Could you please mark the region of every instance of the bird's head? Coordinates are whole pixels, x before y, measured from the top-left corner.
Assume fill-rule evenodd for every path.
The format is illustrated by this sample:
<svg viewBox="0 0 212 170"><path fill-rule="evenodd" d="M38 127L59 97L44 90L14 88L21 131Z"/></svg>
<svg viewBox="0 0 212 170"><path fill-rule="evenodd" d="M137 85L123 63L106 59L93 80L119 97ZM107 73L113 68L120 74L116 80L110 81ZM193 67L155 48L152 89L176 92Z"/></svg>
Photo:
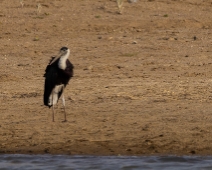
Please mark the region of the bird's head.
<svg viewBox="0 0 212 170"><path fill-rule="evenodd" d="M70 54L70 50L66 47L62 47L60 50L58 55L53 57L52 58L52 59L49 64L50 65L56 61L57 61L57 59L62 57L62 58L66 57L64 58L68 58Z"/></svg>
<svg viewBox="0 0 212 170"><path fill-rule="evenodd" d="M66 47L62 47L60 50L59 54L62 55L64 55L68 53L69 51L70 50Z"/></svg>

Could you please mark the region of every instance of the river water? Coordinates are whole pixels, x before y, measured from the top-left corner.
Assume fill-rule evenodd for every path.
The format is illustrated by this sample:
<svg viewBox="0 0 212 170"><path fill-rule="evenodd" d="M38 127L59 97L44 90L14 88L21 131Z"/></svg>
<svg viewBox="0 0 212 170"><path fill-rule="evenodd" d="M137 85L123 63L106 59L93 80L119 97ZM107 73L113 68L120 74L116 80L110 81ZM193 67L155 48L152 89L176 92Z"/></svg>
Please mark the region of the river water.
<svg viewBox="0 0 212 170"><path fill-rule="evenodd" d="M57 155L32 155L10 154L4 154L0 156L0 170L15 170L13 169L22 170L36 170L40 169L51 170L143 170L141 169L152 170L208 170L212 169L212 157L208 156L203 157L197 156L79 156Z"/></svg>

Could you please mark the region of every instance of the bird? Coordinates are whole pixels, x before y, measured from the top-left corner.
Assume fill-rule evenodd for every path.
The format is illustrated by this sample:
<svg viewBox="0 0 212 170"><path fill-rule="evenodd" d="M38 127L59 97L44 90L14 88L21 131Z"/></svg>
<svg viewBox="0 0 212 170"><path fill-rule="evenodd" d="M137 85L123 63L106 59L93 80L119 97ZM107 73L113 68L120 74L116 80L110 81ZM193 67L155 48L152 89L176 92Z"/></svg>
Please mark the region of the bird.
<svg viewBox="0 0 212 170"><path fill-rule="evenodd" d="M52 106L52 120L54 123L54 116L55 112L54 108L60 98L61 97L64 110L64 119L63 123L67 121L66 116L65 103L64 90L67 85L72 77L73 77L74 71L73 73L74 68L73 64L69 61L70 50L66 47L62 47L59 51L59 52L58 56L53 56L50 61L48 65L46 67L44 77L45 77L44 92L43 99L44 105L49 107L50 109Z"/></svg>

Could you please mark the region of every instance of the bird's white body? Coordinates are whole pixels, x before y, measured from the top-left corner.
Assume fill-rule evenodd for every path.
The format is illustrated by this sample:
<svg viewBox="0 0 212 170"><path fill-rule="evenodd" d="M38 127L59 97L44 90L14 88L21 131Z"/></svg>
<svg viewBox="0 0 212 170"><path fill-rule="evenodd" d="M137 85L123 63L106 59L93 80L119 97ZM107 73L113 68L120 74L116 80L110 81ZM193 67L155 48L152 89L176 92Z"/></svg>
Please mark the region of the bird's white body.
<svg viewBox="0 0 212 170"><path fill-rule="evenodd" d="M55 86L53 90L52 91L51 95L49 97L48 104L49 106L54 105L56 105L58 101L58 93L63 90L64 86L63 84L61 85L59 85Z"/></svg>
<svg viewBox="0 0 212 170"><path fill-rule="evenodd" d="M60 59L58 63L58 67L61 69L65 70L66 66L66 61L68 58L70 54L70 50L68 49L66 54L60 57Z"/></svg>

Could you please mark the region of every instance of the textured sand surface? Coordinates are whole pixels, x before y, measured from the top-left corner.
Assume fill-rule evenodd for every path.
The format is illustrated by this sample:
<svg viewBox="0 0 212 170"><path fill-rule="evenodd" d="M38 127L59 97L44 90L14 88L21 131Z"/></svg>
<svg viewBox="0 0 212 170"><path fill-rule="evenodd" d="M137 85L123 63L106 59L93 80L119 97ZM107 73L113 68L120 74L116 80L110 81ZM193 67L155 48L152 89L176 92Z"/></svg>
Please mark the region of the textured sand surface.
<svg viewBox="0 0 212 170"><path fill-rule="evenodd" d="M124 2L122 14L119 14L115 0L24 0L23 8L19 1L7 0L0 0L0 114L0 153L42 153L65 154L118 155L169 154L212 154L212 71L212 47L212 17L211 13L212 3L208 0L139 0L135 3ZM43 105L44 70L51 56L55 55L62 46L68 46L71 50L70 60L75 66L75 75L65 90L68 122L62 124L63 114L61 101L57 104L55 122L51 122L51 110Z"/></svg>

